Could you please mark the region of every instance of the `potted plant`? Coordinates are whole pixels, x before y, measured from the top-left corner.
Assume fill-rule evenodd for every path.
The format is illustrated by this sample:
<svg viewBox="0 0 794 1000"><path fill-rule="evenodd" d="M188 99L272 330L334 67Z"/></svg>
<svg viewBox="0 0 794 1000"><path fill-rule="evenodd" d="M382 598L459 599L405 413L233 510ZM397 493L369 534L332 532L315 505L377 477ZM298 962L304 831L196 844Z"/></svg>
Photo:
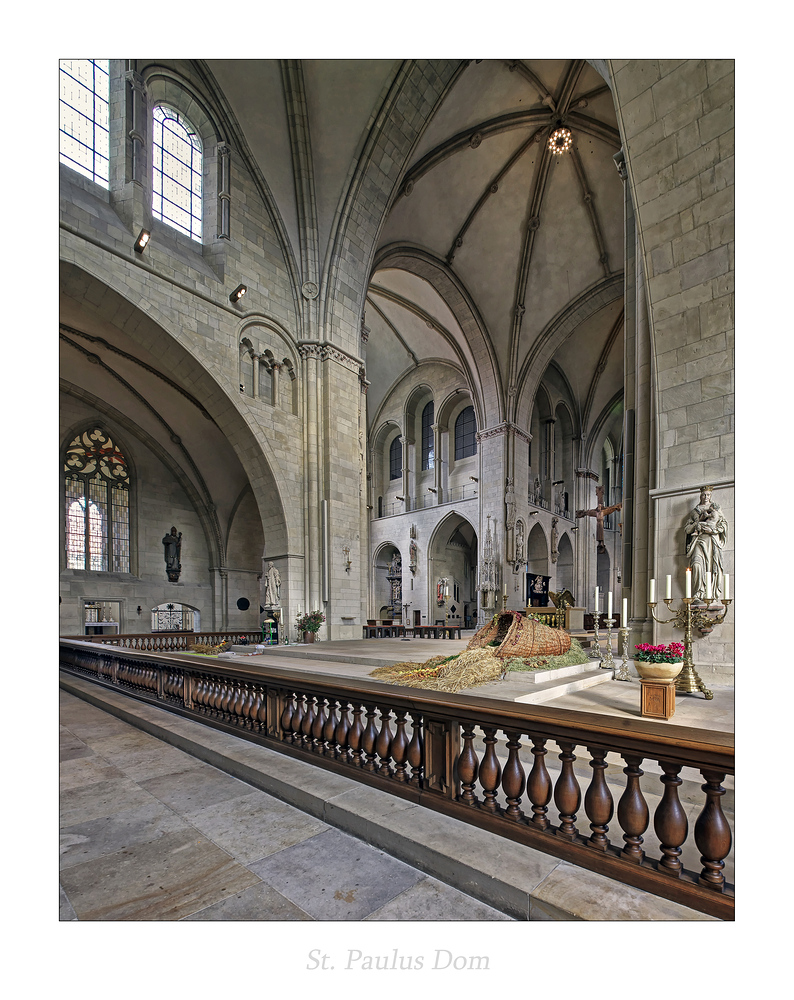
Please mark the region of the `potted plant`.
<svg viewBox="0 0 794 1000"><path fill-rule="evenodd" d="M684 652L685 648L683 643L674 642L667 645L652 645L645 643L635 645L634 665L639 676L644 679L670 680L676 678L683 668Z"/></svg>
<svg viewBox="0 0 794 1000"><path fill-rule="evenodd" d="M320 610L297 615L296 622L296 626L298 630L303 632L305 642L314 642L315 635L319 630L325 620L325 616Z"/></svg>

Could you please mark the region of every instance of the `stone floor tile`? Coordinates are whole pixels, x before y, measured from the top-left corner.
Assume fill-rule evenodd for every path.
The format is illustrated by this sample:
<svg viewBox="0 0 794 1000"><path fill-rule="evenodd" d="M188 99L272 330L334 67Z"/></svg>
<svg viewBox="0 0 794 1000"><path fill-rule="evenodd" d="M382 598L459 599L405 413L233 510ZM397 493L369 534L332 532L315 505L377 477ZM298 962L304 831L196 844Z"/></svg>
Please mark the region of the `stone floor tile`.
<svg viewBox="0 0 794 1000"><path fill-rule="evenodd" d="M199 763L194 758L190 758L191 766L183 771L169 773L140 781L140 786L180 814L197 811L209 806L251 793L251 786L209 765Z"/></svg>
<svg viewBox="0 0 794 1000"><path fill-rule="evenodd" d="M60 836L60 866L64 869L107 855L115 854L136 844L151 842L167 834L190 829L190 825L152 796L149 805L140 805L112 816L99 818L62 829Z"/></svg>
<svg viewBox="0 0 794 1000"><path fill-rule="evenodd" d="M157 747L142 750L123 752L110 756L102 755L121 770L129 777L138 781L146 780L157 776L185 771L193 765L194 759L187 754L174 748L161 744Z"/></svg>
<svg viewBox="0 0 794 1000"><path fill-rule="evenodd" d="M97 819L110 816L136 808L149 806L157 800L135 782L122 775L117 778L75 788L62 790L59 799L60 825L63 830Z"/></svg>
<svg viewBox="0 0 794 1000"><path fill-rule="evenodd" d="M152 842L132 844L123 851L76 865L62 872L61 882L79 920L177 920L242 890L258 881L255 875L192 829L164 834Z"/></svg>
<svg viewBox="0 0 794 1000"><path fill-rule="evenodd" d="M326 824L263 792L252 791L246 795L227 800L196 810L185 811L184 815L197 829L239 861L246 864L265 857L308 839L328 829Z"/></svg>
<svg viewBox="0 0 794 1000"><path fill-rule="evenodd" d="M263 881L273 886L316 920L361 920L425 877L421 872L338 830L330 829L311 839L249 866Z"/></svg>
<svg viewBox="0 0 794 1000"><path fill-rule="evenodd" d="M71 904L63 888L59 883L59 921L76 921L77 917Z"/></svg>
<svg viewBox="0 0 794 1000"><path fill-rule="evenodd" d="M258 882L239 893L232 895L181 919L185 921L311 921L311 917L271 886L262 882Z"/></svg>
<svg viewBox="0 0 794 1000"><path fill-rule="evenodd" d="M84 757L93 756L95 752L92 748L83 741L70 732L59 737L59 761L66 761Z"/></svg>
<svg viewBox="0 0 794 1000"><path fill-rule="evenodd" d="M61 791L110 780L124 778L123 772L100 757L93 755L88 757L76 758L61 762L59 767Z"/></svg>
<svg viewBox="0 0 794 1000"><path fill-rule="evenodd" d="M363 919L367 921L393 920L406 921L512 921L511 917L431 877L427 877L418 882Z"/></svg>

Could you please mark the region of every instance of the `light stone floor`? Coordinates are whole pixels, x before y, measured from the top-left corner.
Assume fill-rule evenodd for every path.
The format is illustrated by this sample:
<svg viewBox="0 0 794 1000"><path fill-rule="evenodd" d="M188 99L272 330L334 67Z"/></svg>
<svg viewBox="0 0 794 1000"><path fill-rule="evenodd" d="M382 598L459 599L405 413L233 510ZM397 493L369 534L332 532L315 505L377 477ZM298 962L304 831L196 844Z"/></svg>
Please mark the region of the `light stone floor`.
<svg viewBox="0 0 794 1000"><path fill-rule="evenodd" d="M60 693L61 856L60 863L60 920L381 921L387 920L506 921L512 918L341 831L173 747L64 691Z"/></svg>

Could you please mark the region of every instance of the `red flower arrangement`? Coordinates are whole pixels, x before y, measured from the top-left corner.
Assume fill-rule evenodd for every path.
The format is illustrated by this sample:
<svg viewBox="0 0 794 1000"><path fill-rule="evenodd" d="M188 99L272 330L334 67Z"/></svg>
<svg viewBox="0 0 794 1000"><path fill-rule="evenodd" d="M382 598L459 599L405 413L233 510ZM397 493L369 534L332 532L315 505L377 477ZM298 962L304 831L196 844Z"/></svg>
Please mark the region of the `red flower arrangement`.
<svg viewBox="0 0 794 1000"><path fill-rule="evenodd" d="M666 645L635 644L635 659L640 662L659 663L675 663L683 661L685 648L683 643L674 642Z"/></svg>

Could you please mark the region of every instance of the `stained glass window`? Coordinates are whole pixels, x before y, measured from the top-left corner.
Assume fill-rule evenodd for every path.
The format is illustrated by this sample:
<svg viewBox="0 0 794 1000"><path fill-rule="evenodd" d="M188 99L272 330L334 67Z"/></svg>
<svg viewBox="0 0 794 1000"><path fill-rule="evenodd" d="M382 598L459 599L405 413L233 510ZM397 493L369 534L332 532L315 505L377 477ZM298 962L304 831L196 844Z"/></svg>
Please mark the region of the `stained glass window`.
<svg viewBox="0 0 794 1000"><path fill-rule="evenodd" d="M65 539L67 568L99 571L130 572L130 555L129 476L124 456L104 431L96 427L77 436L68 447L64 464L65 486Z"/></svg>
<svg viewBox="0 0 794 1000"><path fill-rule="evenodd" d="M477 430L476 418L473 406L468 406L460 413L455 423L455 459L458 460L476 454L477 450L476 434Z"/></svg>
<svg viewBox="0 0 794 1000"><path fill-rule="evenodd" d="M200 140L194 128L184 116L165 105L157 105L153 112L153 215L199 242L202 237L202 149Z"/></svg>
<svg viewBox="0 0 794 1000"><path fill-rule="evenodd" d="M60 65L60 161L95 182L108 188L109 122L108 108L109 94L109 60L61 60Z"/></svg>
<svg viewBox="0 0 794 1000"><path fill-rule="evenodd" d="M434 434L433 430L434 414L434 402L427 403L422 412L421 445L421 466L422 470L434 469Z"/></svg>

